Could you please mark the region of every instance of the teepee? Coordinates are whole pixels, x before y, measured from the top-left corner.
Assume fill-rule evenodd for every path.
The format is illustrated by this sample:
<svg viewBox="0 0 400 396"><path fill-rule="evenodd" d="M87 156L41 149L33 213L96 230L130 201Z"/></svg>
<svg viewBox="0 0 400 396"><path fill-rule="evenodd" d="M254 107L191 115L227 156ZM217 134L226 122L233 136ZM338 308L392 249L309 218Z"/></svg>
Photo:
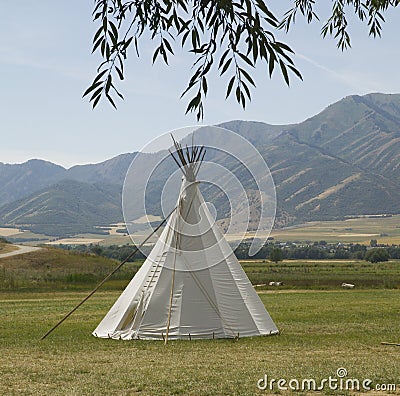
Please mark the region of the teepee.
<svg viewBox="0 0 400 396"><path fill-rule="evenodd" d="M177 204L153 249L144 263L93 333L96 337L128 340L133 339L170 339L229 338L277 334L278 330L246 275L207 207L200 191L196 177L205 153L204 147L183 148L180 144L174 141L176 151L170 153L184 174Z"/></svg>

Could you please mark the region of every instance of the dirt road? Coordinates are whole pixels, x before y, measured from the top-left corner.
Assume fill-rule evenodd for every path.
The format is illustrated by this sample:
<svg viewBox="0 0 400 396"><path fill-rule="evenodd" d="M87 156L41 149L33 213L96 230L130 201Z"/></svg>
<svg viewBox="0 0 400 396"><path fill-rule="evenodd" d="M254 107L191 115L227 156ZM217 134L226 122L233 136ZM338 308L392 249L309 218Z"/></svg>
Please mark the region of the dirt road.
<svg viewBox="0 0 400 396"><path fill-rule="evenodd" d="M15 246L19 249L6 253L0 254L0 258L2 258L17 255L27 253L42 249L39 247L28 246L22 245L13 245Z"/></svg>

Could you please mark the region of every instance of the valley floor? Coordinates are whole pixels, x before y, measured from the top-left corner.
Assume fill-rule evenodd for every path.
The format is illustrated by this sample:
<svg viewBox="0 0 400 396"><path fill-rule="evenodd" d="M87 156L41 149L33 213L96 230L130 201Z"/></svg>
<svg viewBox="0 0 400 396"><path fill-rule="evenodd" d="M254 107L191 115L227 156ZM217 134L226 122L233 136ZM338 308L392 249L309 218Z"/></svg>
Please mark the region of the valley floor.
<svg viewBox="0 0 400 396"><path fill-rule="evenodd" d="M323 240L330 242L370 244L371 239L376 239L379 244L400 244L400 215L395 215L388 217L368 217L350 218L345 220L331 221L316 221L280 229L274 229L271 234L260 232L259 237L267 239L270 236L279 241L318 241ZM114 245L119 245L132 243L130 236L125 233L119 233L115 231L124 229L123 223L110 228L109 235L89 234L80 234L73 237L63 238L57 238L40 234L36 234L29 231L21 231L20 229L4 228L0 228L0 237L4 236L11 240L15 240L19 243L25 243L24 241L31 244L44 243L51 245L56 245L60 244L69 245L87 244ZM149 231L145 232L141 231L132 236L135 243L140 243L148 236ZM230 241L235 241L241 238L242 234L229 234L225 237ZM244 238L250 238L254 236L254 233L247 233ZM154 242L156 238L150 240Z"/></svg>
<svg viewBox="0 0 400 396"><path fill-rule="evenodd" d="M116 290L99 292L44 341L39 341L40 337L80 300L86 293L56 291L41 293L0 292L0 346L2 357L0 361L0 394L83 395L242 395L288 394L277 389L277 385L271 390L259 390L256 383L267 375L268 379L314 379L318 384L329 376L338 379L338 368L347 370L346 379L371 379L373 388L394 384L397 388L389 393L400 394L400 347L380 345L382 341L400 342L399 314L400 310L400 290L380 289L376 290L338 290L334 291L296 290L262 293L261 298L281 332L281 336L248 338L239 340L175 341L165 346L162 342L105 340L92 337L91 333L120 293ZM349 395L355 392L331 390L326 385L320 394ZM380 392L370 391L368 395L387 395L388 391ZM294 394L309 394L305 391Z"/></svg>

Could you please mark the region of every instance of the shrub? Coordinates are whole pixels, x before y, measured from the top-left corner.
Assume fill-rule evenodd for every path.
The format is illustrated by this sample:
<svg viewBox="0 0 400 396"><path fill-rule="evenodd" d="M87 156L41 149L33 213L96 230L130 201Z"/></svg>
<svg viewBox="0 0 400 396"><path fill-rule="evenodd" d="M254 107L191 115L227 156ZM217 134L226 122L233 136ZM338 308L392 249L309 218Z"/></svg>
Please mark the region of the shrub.
<svg viewBox="0 0 400 396"><path fill-rule="evenodd" d="M375 249L370 249L366 254L364 259L370 262L373 263L388 261L389 259L389 254L387 250L383 248L373 248Z"/></svg>
<svg viewBox="0 0 400 396"><path fill-rule="evenodd" d="M270 253L269 259L274 262L277 263L280 261L282 261L283 257L282 250L279 248L274 248Z"/></svg>

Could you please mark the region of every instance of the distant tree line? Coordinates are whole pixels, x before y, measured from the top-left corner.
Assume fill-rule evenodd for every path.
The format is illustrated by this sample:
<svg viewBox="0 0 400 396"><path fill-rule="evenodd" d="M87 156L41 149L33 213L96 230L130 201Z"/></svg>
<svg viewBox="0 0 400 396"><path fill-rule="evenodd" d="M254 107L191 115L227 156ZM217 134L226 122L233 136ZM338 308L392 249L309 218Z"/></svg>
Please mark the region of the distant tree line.
<svg viewBox="0 0 400 396"><path fill-rule="evenodd" d="M372 262L379 262L386 261L390 259L400 259L400 246L370 247L359 244L330 244L324 241L305 244L270 242L264 245L256 255L249 257L249 252L250 242L242 242L235 250L234 253L239 260L256 259L269 260L273 262L278 262L284 260L312 260L337 259L366 260ZM92 254L121 261L125 259L134 251L135 246L127 244L121 245L102 246L95 244L87 245L59 245L60 248L76 251L81 253ZM144 260L151 250L151 247L147 247L143 253L139 251L128 261Z"/></svg>
<svg viewBox="0 0 400 396"><path fill-rule="evenodd" d="M118 245L102 246L95 244L91 244L87 245L58 245L58 247L65 249L87 254L92 254L120 261L122 261L132 254L136 247L133 245L126 244L124 245ZM142 260L146 258L144 254L139 251L132 258L127 261L132 262L136 260Z"/></svg>
<svg viewBox="0 0 400 396"><path fill-rule="evenodd" d="M250 242L241 243L235 250L235 255L240 259L264 259L276 262L286 259L292 260L301 259L321 260L326 259L347 259L366 260L372 262L377 262L386 261L390 259L400 259L400 246L389 246L372 248L359 244L329 244L324 241L301 245L290 243L286 244L274 243L269 243L263 246L255 256L250 257L249 253Z"/></svg>

